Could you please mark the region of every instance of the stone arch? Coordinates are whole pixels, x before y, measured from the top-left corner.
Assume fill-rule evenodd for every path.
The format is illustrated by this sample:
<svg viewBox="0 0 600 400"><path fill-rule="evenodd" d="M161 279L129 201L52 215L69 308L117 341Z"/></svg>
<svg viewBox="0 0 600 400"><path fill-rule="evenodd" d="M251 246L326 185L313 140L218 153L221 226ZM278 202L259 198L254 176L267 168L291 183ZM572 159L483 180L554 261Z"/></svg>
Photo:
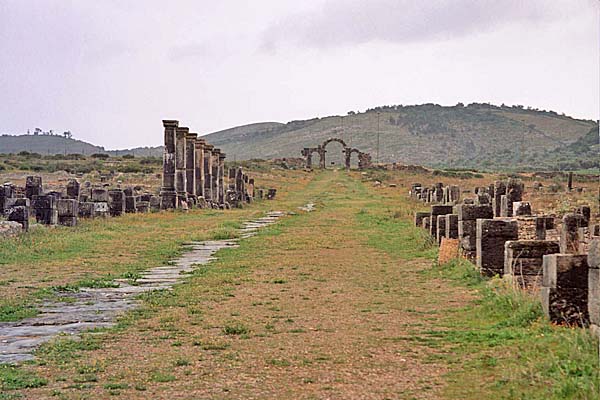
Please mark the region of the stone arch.
<svg viewBox="0 0 600 400"><path fill-rule="evenodd" d="M357 153L360 161L360 153L361 153L358 149L354 148L345 147L344 149L345 157L345 166L347 170L350 170L351 164L351 156L353 153Z"/></svg>
<svg viewBox="0 0 600 400"><path fill-rule="evenodd" d="M325 170L326 166L326 162L325 155L327 151L325 149L328 144L332 142L336 142L340 143L343 147L342 153L343 152L345 152L347 147L348 147L344 141L342 139L333 137L324 141L322 145L320 147L319 145L320 164L320 168Z"/></svg>
<svg viewBox="0 0 600 400"><path fill-rule="evenodd" d="M316 152L317 153L321 156L321 153L320 148L304 148L301 152L305 159L305 167L308 169L312 169L312 154Z"/></svg>

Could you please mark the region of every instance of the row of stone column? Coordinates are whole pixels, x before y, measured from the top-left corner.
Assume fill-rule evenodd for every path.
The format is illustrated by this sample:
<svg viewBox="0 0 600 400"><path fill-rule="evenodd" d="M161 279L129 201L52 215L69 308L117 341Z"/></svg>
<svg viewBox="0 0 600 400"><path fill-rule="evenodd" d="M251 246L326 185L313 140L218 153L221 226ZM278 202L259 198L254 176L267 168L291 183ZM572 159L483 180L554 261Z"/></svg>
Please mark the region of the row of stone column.
<svg viewBox="0 0 600 400"><path fill-rule="evenodd" d="M530 204L522 201L523 186L517 179L506 182L495 182L489 189L475 188L475 199L464 199L460 204L433 204L430 212L419 212L415 214L415 225L425 227L439 242L454 240L463 255L475 264L482 275L506 277L517 288L539 291L544 312L554 322L585 326L589 322L600 324L600 266L592 268L587 255L588 248L593 249L600 238L600 225L590 226L590 207L580 206L572 213L565 214L557 225L553 216L532 216ZM439 184L427 197L438 200ZM417 192L425 193L415 189L421 185L415 184L411 190L413 197L417 198ZM588 304L593 305L596 319L592 321L592 310L588 311ZM500 202L489 201L491 191ZM596 250L597 259L600 259L600 250ZM594 265L600 264L597 260Z"/></svg>
<svg viewBox="0 0 600 400"><path fill-rule="evenodd" d="M225 197L226 189L224 181L224 172L226 155L203 139L199 138L197 134L189 131L188 127L180 127L177 120L163 120L164 135L163 182L160 194L161 202L161 209L187 208L193 206L197 206L201 208L210 207L225 207Z"/></svg>

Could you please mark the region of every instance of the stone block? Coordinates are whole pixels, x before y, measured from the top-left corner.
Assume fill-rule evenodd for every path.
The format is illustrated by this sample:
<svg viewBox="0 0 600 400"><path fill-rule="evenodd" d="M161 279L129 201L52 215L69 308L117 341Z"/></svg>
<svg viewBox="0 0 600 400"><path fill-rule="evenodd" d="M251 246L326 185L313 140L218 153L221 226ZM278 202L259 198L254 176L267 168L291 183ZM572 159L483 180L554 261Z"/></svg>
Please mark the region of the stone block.
<svg viewBox="0 0 600 400"><path fill-rule="evenodd" d="M422 221L422 226L425 230L430 231L430 223L431 217L424 217Z"/></svg>
<svg viewBox="0 0 600 400"><path fill-rule="evenodd" d="M121 190L110 190L108 193L109 200L108 203L111 216L116 217L114 216L119 216L123 214L125 210L125 193Z"/></svg>
<svg viewBox="0 0 600 400"><path fill-rule="evenodd" d="M543 286L553 288L581 288L587 290L588 270L587 255L561 254L552 254L543 256Z"/></svg>
<svg viewBox="0 0 600 400"><path fill-rule="evenodd" d="M67 184L66 191L66 197L70 199L72 199L79 200L80 190L80 183L76 180L74 179L70 179Z"/></svg>
<svg viewBox="0 0 600 400"><path fill-rule="evenodd" d="M457 207L457 211L458 219L463 221L467 220L488 219L493 218L493 208L489 205L476 205L462 204Z"/></svg>
<svg viewBox="0 0 600 400"><path fill-rule="evenodd" d="M126 196L125 199L125 212L128 213L135 213L137 212L136 201L136 197L134 196Z"/></svg>
<svg viewBox="0 0 600 400"><path fill-rule="evenodd" d="M591 324L600 325L600 268L590 268L588 271L588 310Z"/></svg>
<svg viewBox="0 0 600 400"><path fill-rule="evenodd" d="M522 216L531 216L532 214L531 204L528 202L524 202L520 201L522 202L514 202L513 205L513 215L511 215L515 217Z"/></svg>
<svg viewBox="0 0 600 400"><path fill-rule="evenodd" d="M591 268L600 268L600 238L598 239L593 239L590 243L588 253L588 267Z"/></svg>
<svg viewBox="0 0 600 400"><path fill-rule="evenodd" d="M453 209L453 205L432 205L431 208L430 231L431 235L435 237L437 236L437 216L442 215L451 214Z"/></svg>
<svg viewBox="0 0 600 400"><path fill-rule="evenodd" d="M440 244L442 240L442 238L445 238L446 232L446 215L438 215L437 218L437 228L436 235L437 243Z"/></svg>
<svg viewBox="0 0 600 400"><path fill-rule="evenodd" d="M23 232L23 227L20 223L13 221L0 221L0 238L4 238L15 237Z"/></svg>
<svg viewBox="0 0 600 400"><path fill-rule="evenodd" d="M104 202L108 203L109 199L109 195L107 189L95 188L91 190L91 201L94 202Z"/></svg>
<svg viewBox="0 0 600 400"><path fill-rule="evenodd" d="M580 236L579 228L587 226L584 215L571 213L564 215L560 239L561 253L570 254L575 254L579 253L579 243L582 238Z"/></svg>
<svg viewBox="0 0 600 400"><path fill-rule="evenodd" d="M476 265L482 274L488 276L498 275L502 276L504 272L504 255L505 243L510 240L518 240L518 226L516 221L508 219L478 219L476 225Z"/></svg>
<svg viewBox="0 0 600 400"><path fill-rule="evenodd" d="M150 203L147 201L138 201L140 202L136 202L136 212L141 213L148 213L150 210Z"/></svg>
<svg viewBox="0 0 600 400"><path fill-rule="evenodd" d="M445 227L446 228L445 233L446 233L445 237L448 239L458 239L459 236L458 231L459 222L457 214L449 214L445 215L446 220Z"/></svg>
<svg viewBox="0 0 600 400"><path fill-rule="evenodd" d="M59 221L61 217L78 217L78 206L79 204L78 200L70 199L61 199L56 202L57 206Z"/></svg>
<svg viewBox="0 0 600 400"><path fill-rule="evenodd" d="M476 220L459 220L458 225L458 234L461 248L467 251L471 251L475 252L476 248L476 229L477 225Z"/></svg>
<svg viewBox="0 0 600 400"><path fill-rule="evenodd" d="M432 214L428 212L417 212L416 211L414 220L415 222L415 226L419 227L423 226L422 225L423 218L428 217Z"/></svg>
<svg viewBox="0 0 600 400"><path fill-rule="evenodd" d="M59 216L58 219L58 224L64 226L73 227L77 225L77 220L78 220L77 216Z"/></svg>
<svg viewBox="0 0 600 400"><path fill-rule="evenodd" d="M7 220L10 221L16 222L22 225L23 230L27 231L29 227L29 211L27 207L23 206L15 206L7 211Z"/></svg>
<svg viewBox="0 0 600 400"><path fill-rule="evenodd" d="M96 203L88 202L81 202L79 203L78 212L78 217L81 218L92 218L93 216L94 204Z"/></svg>
<svg viewBox="0 0 600 400"><path fill-rule="evenodd" d="M588 290L580 288L560 288L542 287L540 292L542 307L545 315L554 323L572 326L585 326L589 322L588 305Z"/></svg>
<svg viewBox="0 0 600 400"><path fill-rule="evenodd" d="M519 240L517 241L506 241L505 246L504 276L510 276L517 287L525 288L540 287L542 283L543 269L543 256L545 255L558 253L560 249L559 243L555 241L525 240Z"/></svg>
<svg viewBox="0 0 600 400"><path fill-rule="evenodd" d="M58 210L55 208L47 208L49 209L43 208L45 209L39 209L35 210L35 214L36 220L39 223L47 225L56 225L58 222Z"/></svg>

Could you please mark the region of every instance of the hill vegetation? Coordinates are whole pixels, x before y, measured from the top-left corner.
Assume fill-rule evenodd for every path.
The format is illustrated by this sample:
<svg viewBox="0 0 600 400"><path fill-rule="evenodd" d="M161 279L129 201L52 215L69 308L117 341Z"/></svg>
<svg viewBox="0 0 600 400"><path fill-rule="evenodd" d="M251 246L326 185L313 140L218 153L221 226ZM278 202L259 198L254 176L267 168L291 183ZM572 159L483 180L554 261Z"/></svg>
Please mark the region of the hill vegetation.
<svg viewBox="0 0 600 400"><path fill-rule="evenodd" d="M267 122L244 125L209 134L203 137L209 142L224 151L230 160L266 159L300 157L301 148L317 146L330 137L342 138L349 146L371 153L374 161L421 165L439 168L470 168L492 170L526 169L545 170L587 170L600 167L598 137L598 126L596 121L576 119L554 112L523 107L474 103L466 106L460 103L455 106L447 107L434 104L382 106L361 112L350 111L346 116L335 116L292 121L287 123ZM3 135L0 139L0 153L17 153L24 151L45 155L78 153L86 155L102 153L118 156L132 154L138 157L162 157L162 146L109 151L82 141L59 136ZM328 147L327 161L342 163L341 144L331 143Z"/></svg>

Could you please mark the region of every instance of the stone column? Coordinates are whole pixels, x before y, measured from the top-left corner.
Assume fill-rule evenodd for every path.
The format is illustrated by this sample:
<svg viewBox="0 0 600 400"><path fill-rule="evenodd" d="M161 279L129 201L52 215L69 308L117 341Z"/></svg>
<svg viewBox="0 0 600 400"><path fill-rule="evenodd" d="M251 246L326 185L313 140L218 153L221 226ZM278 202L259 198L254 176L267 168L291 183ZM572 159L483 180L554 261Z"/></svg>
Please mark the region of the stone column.
<svg viewBox="0 0 600 400"><path fill-rule="evenodd" d="M175 185L177 193L177 207L181 207L183 202L187 202L187 195L186 188L187 190L186 179L187 174L186 165L186 137L189 132L189 128L185 127L178 127L176 130L175 175Z"/></svg>
<svg viewBox="0 0 600 400"><path fill-rule="evenodd" d="M163 181L160 194L161 200L161 209L169 209L176 208L175 170L175 158L176 136L176 130L178 126L178 121L174 120L163 120L164 132L163 174Z"/></svg>
<svg viewBox="0 0 600 400"><path fill-rule="evenodd" d="M346 170L350 170L351 164L351 153L352 155L351 149L346 147L345 149L344 147L345 159L345 166Z"/></svg>
<svg viewBox="0 0 600 400"><path fill-rule="evenodd" d="M600 239L594 239L590 244L588 258L587 260L589 269L588 272L588 306L589 316L591 324L598 326L600 325Z"/></svg>
<svg viewBox="0 0 600 400"><path fill-rule="evenodd" d="M448 214L446 215L445 216L446 220L445 225L445 237L448 239L458 239L458 215L456 214Z"/></svg>
<svg viewBox="0 0 600 400"><path fill-rule="evenodd" d="M494 217L498 217L501 216L501 196L506 194L506 184L502 181L495 181L494 185L493 198L492 202L494 211Z"/></svg>
<svg viewBox="0 0 600 400"><path fill-rule="evenodd" d="M196 199L196 177L195 170L196 166L195 157L196 153L195 144L197 137L197 133L188 133L186 136L186 190L188 198L194 203Z"/></svg>
<svg viewBox="0 0 600 400"><path fill-rule="evenodd" d="M195 176L196 196L204 198L204 152L205 140L203 139L197 138L195 142L195 166L194 170Z"/></svg>
<svg viewBox="0 0 600 400"><path fill-rule="evenodd" d="M212 155L212 151L214 146L209 144L205 144L204 149L204 194L206 201L210 202L213 200L212 183L213 176L212 175L212 162L213 164Z"/></svg>
<svg viewBox="0 0 600 400"><path fill-rule="evenodd" d="M476 264L482 275L493 276L497 274L502 276L504 272L504 257L505 243L510 240L518 240L518 226L516 220L506 219L477 219L476 224L477 233L476 234Z"/></svg>
<svg viewBox="0 0 600 400"><path fill-rule="evenodd" d="M567 191L570 192L572 191L573 187L573 172L569 172L568 174Z"/></svg>
<svg viewBox="0 0 600 400"><path fill-rule="evenodd" d="M325 169L326 167L326 160L325 153L326 155L326 150L320 146L319 145L317 152L318 150L318 152L320 159L319 165L321 169Z"/></svg>
<svg viewBox="0 0 600 400"><path fill-rule="evenodd" d="M215 204L219 204L219 159L220 149L216 148L213 148L211 156L212 160L212 166L211 170L212 180L212 199Z"/></svg>
<svg viewBox="0 0 600 400"><path fill-rule="evenodd" d="M219 153L218 160L218 198L219 204L225 204L225 194L226 190L224 178L225 164L226 153Z"/></svg>

